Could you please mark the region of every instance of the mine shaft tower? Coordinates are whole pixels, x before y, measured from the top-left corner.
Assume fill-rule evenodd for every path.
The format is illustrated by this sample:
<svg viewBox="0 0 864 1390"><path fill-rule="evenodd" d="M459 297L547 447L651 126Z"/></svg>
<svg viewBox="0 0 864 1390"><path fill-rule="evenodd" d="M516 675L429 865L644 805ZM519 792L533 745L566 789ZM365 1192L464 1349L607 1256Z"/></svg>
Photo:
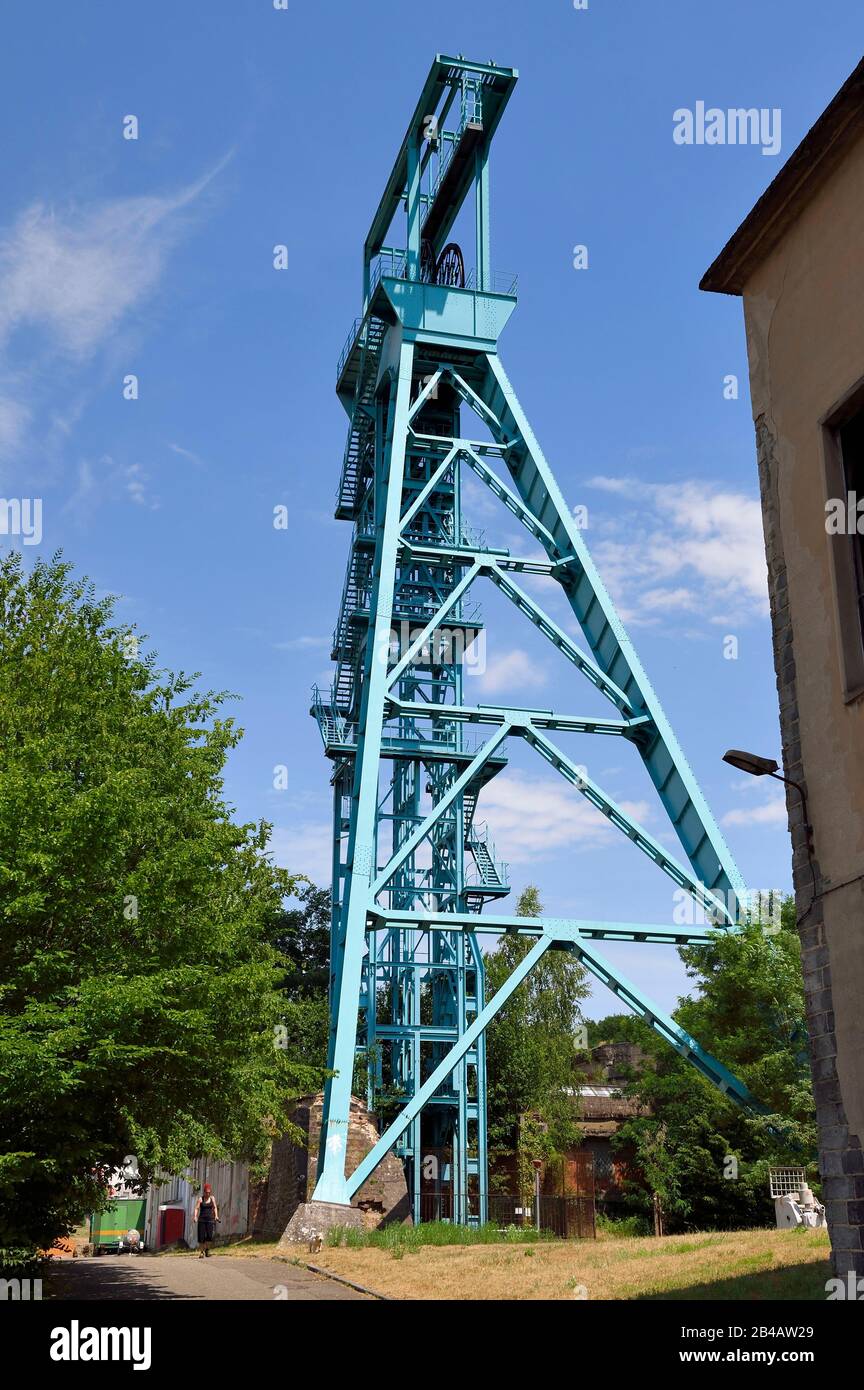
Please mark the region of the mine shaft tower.
<svg viewBox="0 0 864 1390"><path fill-rule="evenodd" d="M497 342L516 304L516 281L491 269L489 159L492 140L518 77L513 70L438 55L430 71L366 239L363 261L363 304L337 365L337 392L350 419L335 512L353 528L332 657L337 667L330 692L315 691L313 709L333 771L333 891L329 1065L315 1201L347 1204L391 1148L404 1160L415 1220L484 1221L488 1212L484 1028L547 949L567 949L714 1083L743 1105L757 1108L744 1086L613 968L595 943L607 939L682 944L708 940L711 929L735 930L744 885L501 366ZM507 741L520 737L709 915L711 927L496 916L493 904L509 892L507 873L477 816L484 786L505 767ZM483 626L475 595L479 580L489 580L573 667L575 688L586 681L610 706L608 717L466 703L463 681ZM554 740L556 732L624 740L640 757L685 854L681 862L634 820ZM491 546L462 519L462 491L469 472L534 539L530 559ZM478 933L521 933L534 943L503 987L487 1001ZM351 1089L362 1090L383 1128L381 1139L353 1172L345 1173ZM557 583L585 636L586 652L543 610L519 580L537 574ZM475 265L467 272L456 221L468 223Z"/></svg>

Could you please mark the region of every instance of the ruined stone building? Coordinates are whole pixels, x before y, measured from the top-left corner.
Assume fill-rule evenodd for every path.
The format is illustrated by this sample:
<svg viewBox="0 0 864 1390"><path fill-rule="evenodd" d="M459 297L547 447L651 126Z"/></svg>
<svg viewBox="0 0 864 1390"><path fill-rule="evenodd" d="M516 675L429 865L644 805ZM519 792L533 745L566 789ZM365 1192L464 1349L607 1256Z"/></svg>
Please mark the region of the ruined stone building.
<svg viewBox="0 0 864 1390"><path fill-rule="evenodd" d="M802 949L819 1131L820 1161L836 1271L864 1273L864 719L864 235L864 62L860 63L705 274L701 288L743 297L767 559L783 758L793 855L793 873Z"/></svg>
<svg viewBox="0 0 864 1390"><path fill-rule="evenodd" d="M578 1084L566 1092L572 1099L580 1137L566 1152L544 1162L540 1187L545 1194L590 1196L602 1210L612 1210L621 1205L628 1184L642 1182L633 1152L617 1138L622 1125L637 1115L651 1113L628 1091L630 1082L650 1062L640 1046L626 1042L613 1042L595 1045L578 1068ZM496 1190L516 1193L519 1187L517 1155L513 1154L495 1154L493 1169Z"/></svg>
<svg viewBox="0 0 864 1390"><path fill-rule="evenodd" d="M578 1089L579 1124L583 1136L580 1151L591 1155L596 1199L603 1205L615 1204L623 1197L625 1181L640 1179L633 1154L614 1142L623 1123L637 1115L646 1113L635 1097L626 1093L627 1082L644 1067L647 1059L638 1045L624 1042L599 1044L591 1049L584 1082Z"/></svg>

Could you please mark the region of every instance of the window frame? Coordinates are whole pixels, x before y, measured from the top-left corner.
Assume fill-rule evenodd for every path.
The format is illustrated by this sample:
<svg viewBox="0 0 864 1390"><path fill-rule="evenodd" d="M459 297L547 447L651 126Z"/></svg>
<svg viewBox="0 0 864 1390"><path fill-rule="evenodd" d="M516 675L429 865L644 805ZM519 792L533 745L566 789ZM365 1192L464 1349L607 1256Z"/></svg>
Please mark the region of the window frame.
<svg viewBox="0 0 864 1390"><path fill-rule="evenodd" d="M844 703L851 703L864 697L864 615L859 594L858 558L856 554L859 538L846 533L830 534L826 527L826 539L828 543L842 692ZM864 415L864 376L862 376L819 421L821 435L826 505L833 499L848 496L845 465L842 457L841 432L858 414Z"/></svg>

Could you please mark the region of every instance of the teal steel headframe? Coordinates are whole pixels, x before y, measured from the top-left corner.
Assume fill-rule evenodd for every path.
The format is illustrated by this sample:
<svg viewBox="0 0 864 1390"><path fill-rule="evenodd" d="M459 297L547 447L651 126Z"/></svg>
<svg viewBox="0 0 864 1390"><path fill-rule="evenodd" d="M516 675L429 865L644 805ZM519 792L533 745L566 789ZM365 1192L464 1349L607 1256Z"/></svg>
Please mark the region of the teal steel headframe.
<svg viewBox="0 0 864 1390"><path fill-rule="evenodd" d="M432 66L364 245L362 314L353 325L337 368L337 392L350 420L335 513L354 526L332 657L337 666L331 691L315 691L313 708L333 770L333 891L329 1065L315 1200L346 1204L391 1148L405 1161L415 1219L486 1220L485 1027L548 949L566 949L717 1086L750 1110L761 1108L741 1083L615 969L594 944L605 939L683 944L710 940L714 930L736 931L744 884L500 363L497 341L516 304L515 281L490 264L489 154L492 138L518 78L515 70L438 55ZM681 926L501 916L483 909L509 892L507 875L475 813L484 785L506 765L506 744L520 737L702 909L708 925ZM474 593L488 579L612 707L608 717L465 703L465 663L483 626ZM684 851L681 860L641 826L559 746L553 735L576 732L621 739L638 752ZM468 469L540 546L529 559L489 545L462 520L462 482ZM478 933L520 933L535 942L503 987L487 1002ZM361 1085L384 1131L354 1172L345 1172L351 1092ZM529 574L557 583L585 637L588 651L576 643L518 581ZM471 222L475 268L468 273L453 231ZM484 440L463 432L463 411L480 418ZM403 245L386 242L404 216Z"/></svg>

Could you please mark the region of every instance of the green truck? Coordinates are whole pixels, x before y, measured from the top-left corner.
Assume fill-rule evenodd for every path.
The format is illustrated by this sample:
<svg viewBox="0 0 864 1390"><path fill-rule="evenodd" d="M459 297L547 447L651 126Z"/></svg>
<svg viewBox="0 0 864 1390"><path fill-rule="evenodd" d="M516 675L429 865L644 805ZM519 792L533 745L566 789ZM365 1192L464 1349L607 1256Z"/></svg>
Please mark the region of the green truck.
<svg viewBox="0 0 864 1390"><path fill-rule="evenodd" d="M113 1190L114 1200L111 1206L99 1213L90 1215L90 1241L95 1255L110 1252L137 1252L143 1249L146 1207L146 1198L133 1194L121 1186L117 1192Z"/></svg>

